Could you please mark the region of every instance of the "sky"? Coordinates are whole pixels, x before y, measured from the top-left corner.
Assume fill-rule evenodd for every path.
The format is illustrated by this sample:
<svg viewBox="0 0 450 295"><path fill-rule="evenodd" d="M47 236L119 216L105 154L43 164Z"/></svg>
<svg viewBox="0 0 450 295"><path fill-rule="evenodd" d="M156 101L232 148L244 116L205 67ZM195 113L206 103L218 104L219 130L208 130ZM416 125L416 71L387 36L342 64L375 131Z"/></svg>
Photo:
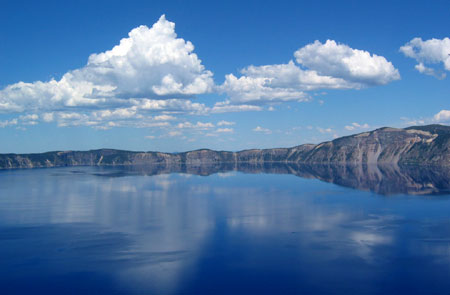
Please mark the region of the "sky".
<svg viewBox="0 0 450 295"><path fill-rule="evenodd" d="M128 1L20 1L0 0L0 153L27 153L60 150L82 150L109 148L143 151L178 152L202 148L233 151L254 148L290 147L306 143L318 143L339 137L387 126L402 128L409 125L450 124L450 2L446 1Z"/></svg>

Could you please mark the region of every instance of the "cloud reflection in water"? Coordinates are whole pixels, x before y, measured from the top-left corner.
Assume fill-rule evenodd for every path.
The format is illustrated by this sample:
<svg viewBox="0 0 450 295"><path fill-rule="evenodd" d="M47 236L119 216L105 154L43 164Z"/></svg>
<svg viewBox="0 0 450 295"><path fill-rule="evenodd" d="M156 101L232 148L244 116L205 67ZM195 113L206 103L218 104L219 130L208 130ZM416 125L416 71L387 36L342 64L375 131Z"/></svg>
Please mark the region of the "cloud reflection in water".
<svg viewBox="0 0 450 295"><path fill-rule="evenodd" d="M59 292L94 290L97 286L102 292L149 293L198 293L269 292L284 291L288 292L349 293L358 288L369 293L382 293L397 290L442 290L450 285L440 274L448 269L448 243L450 228L448 219L449 199L441 195L439 200L405 195L389 198L290 175L227 173L208 177L182 174L159 174L128 167L120 168L73 167L71 168L7 171L0 172L0 178L5 185L0 187L0 258L3 264L0 282L1 287L20 288L19 280L29 280L31 285L42 291L49 291L49 285L38 282L49 282L58 277L62 283L52 287ZM401 267L414 268L411 272L398 272ZM272 172L280 167L271 167L261 172ZM431 239L448 239L434 244ZM393 283L392 276L403 278Z"/></svg>

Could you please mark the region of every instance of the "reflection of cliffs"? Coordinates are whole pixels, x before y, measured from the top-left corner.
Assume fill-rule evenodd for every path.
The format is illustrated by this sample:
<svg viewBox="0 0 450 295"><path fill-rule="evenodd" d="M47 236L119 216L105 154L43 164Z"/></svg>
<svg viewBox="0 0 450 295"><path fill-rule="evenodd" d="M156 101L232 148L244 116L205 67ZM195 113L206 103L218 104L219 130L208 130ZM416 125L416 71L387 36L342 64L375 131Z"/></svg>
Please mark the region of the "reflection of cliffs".
<svg viewBox="0 0 450 295"><path fill-rule="evenodd" d="M118 169L111 170L107 169L95 174L99 176L112 177L126 176L131 174L144 175L155 175L173 173L183 173L206 176L217 173L236 171L253 174L261 173L278 174L290 174L305 178L316 179L346 187L370 191L385 195L398 194L437 194L450 192L450 166L426 166L404 165L399 166L390 164L370 165L363 164L349 165L329 164L325 165L315 164L309 165L289 163L227 163L191 164L187 165L183 164L168 165L164 164L139 166L122 166Z"/></svg>
<svg viewBox="0 0 450 295"><path fill-rule="evenodd" d="M198 166L206 164L211 165L222 165L226 163L233 165L244 163L254 164L271 163L316 164L379 164L386 163L393 164L450 165L450 126L430 125L402 129L382 128L369 132L343 137L316 145L307 144L291 148L257 149L237 152L215 151L205 149L181 153L135 152L105 149L81 152L73 151L40 153L42 154L6 154L0 155L0 168L22 168L45 167L77 166L81 165L100 166L129 165L157 165L161 164L173 166L180 165Z"/></svg>
<svg viewBox="0 0 450 295"><path fill-rule="evenodd" d="M437 194L450 191L450 167L434 166L435 167L423 166L405 165L399 166L387 164L375 165L334 165L312 165L300 168L302 174L295 174L303 177L308 176L339 185L363 190L372 191L377 193L386 195L403 193L408 194Z"/></svg>

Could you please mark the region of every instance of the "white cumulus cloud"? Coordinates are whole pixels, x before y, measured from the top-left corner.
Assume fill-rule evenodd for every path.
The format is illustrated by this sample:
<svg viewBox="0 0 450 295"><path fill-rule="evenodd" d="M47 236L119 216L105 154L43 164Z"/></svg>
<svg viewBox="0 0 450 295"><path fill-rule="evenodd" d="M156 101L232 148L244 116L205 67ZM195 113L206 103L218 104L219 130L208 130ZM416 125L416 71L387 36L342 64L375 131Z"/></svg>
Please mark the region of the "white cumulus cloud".
<svg viewBox="0 0 450 295"><path fill-rule="evenodd" d="M434 115L434 120L438 122L449 122L450 120L450 110L441 110L441 111Z"/></svg>
<svg viewBox="0 0 450 295"><path fill-rule="evenodd" d="M259 67L251 66L241 71L243 75L239 79L232 74L227 75L224 83L222 87L229 97L229 101L234 104L256 104L268 102L293 101L298 101L307 100L307 96L302 90L295 88L295 72L301 71L292 63L285 65L279 65L263 66Z"/></svg>
<svg viewBox="0 0 450 295"><path fill-rule="evenodd" d="M387 61L383 56L372 54L367 51L352 48L344 44L339 44L333 40L328 40L324 43L317 41L298 50L294 54L298 63L314 71L319 75L341 79L346 82L342 85L342 88L359 88L377 85L383 85L401 78L398 71L391 62Z"/></svg>
<svg viewBox="0 0 450 295"><path fill-rule="evenodd" d="M297 64L290 60L287 64L281 64L258 66L250 66L243 69L240 77L230 74L226 76L225 81L219 88L229 95L227 102L234 105L245 104L254 105L289 101L309 101L309 95L304 91L320 89L358 89L371 86L383 85L401 78L397 69L384 57L361 50L351 48L343 44L339 44L333 40L328 40L324 43L316 41L301 48L294 53Z"/></svg>
<svg viewBox="0 0 450 295"><path fill-rule="evenodd" d="M130 31L127 38L123 38L120 43L110 50L97 54L91 54L85 67L68 72L59 80L54 79L47 82L38 81L31 83L19 82L8 86L0 91L0 112L15 112L51 110L89 108L109 107L129 104L129 100L187 98L212 91L214 85L211 72L205 69L197 55L193 52L194 48L192 43L177 37L174 23L167 21L164 15L151 27L141 26Z"/></svg>
<svg viewBox="0 0 450 295"><path fill-rule="evenodd" d="M431 75L439 79L446 78L446 73L442 70L450 71L450 38L447 37L442 39L430 39L425 41L420 38L414 38L399 49L406 56L415 59L418 64L414 67L421 73ZM443 70L438 67L439 63L443 65Z"/></svg>

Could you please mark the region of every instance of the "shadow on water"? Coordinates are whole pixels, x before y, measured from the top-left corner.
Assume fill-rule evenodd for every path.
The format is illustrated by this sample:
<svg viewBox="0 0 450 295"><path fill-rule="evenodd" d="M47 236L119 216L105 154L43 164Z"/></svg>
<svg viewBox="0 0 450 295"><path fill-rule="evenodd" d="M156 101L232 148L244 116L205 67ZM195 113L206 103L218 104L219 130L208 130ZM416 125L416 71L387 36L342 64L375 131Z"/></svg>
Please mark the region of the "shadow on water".
<svg viewBox="0 0 450 295"><path fill-rule="evenodd" d="M97 176L112 177L120 177L134 175L144 175L148 176L175 173L181 173L204 176L235 171L250 174L289 174L304 178L315 179L355 189L374 192L383 195L407 194L416 195L431 195L448 194L450 190L450 167L442 166L425 166L380 164L368 165L361 164L355 165L345 165L331 164L325 165L317 164L313 165L307 164L283 163L222 163L218 164L186 165L162 165L128 166L117 167L113 171L109 168L92 174Z"/></svg>

